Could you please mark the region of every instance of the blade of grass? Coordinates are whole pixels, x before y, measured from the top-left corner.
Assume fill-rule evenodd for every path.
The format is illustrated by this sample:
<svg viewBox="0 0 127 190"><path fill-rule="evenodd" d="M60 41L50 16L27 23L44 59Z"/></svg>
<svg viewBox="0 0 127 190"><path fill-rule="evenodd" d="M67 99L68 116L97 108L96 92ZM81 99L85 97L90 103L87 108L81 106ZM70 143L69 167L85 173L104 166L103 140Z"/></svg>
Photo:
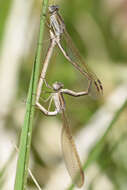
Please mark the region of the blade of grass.
<svg viewBox="0 0 127 190"><path fill-rule="evenodd" d="M106 137L115 123L119 118L125 108L126 108L127 104L127 100L126 99L122 106L118 109L111 121L108 127L107 128L107 129L104 134L101 138L92 149L90 152L87 160L83 167L84 171L91 163L91 162L95 161L99 155L104 145L104 141Z"/></svg>
<svg viewBox="0 0 127 190"><path fill-rule="evenodd" d="M7 19L7 17L8 17L12 2L11 0L7 0L6 2L4 1L0 1L0 7L2 7L1 11L0 12L0 16L1 20L0 25L0 49L1 49L3 37L6 23Z"/></svg>
<svg viewBox="0 0 127 190"><path fill-rule="evenodd" d="M88 160L87 158L86 162L83 167L83 170L86 170L92 162L94 162L99 156L104 145L104 141L106 137L115 123L119 118L124 109L127 107L127 100L125 100L121 107L118 109L111 121L108 127L107 128L107 129L103 135L100 139L92 149L89 154L88 156ZM74 186L73 184L67 189L69 190L73 190Z"/></svg>
<svg viewBox="0 0 127 190"><path fill-rule="evenodd" d="M34 62L30 84L27 101L28 102L26 105L26 112L24 122L24 124L22 128L20 143L19 149L19 153L17 165L15 183L14 190L24 190L26 185L28 172L28 167L30 148L31 144L32 128L33 119L34 115L34 111L35 107L32 105L35 105L35 97L37 86L39 74L41 59L42 44L44 29L45 21L46 17L45 17L48 4L48 0L43 0L41 17L40 20L40 31L39 36L37 49Z"/></svg>

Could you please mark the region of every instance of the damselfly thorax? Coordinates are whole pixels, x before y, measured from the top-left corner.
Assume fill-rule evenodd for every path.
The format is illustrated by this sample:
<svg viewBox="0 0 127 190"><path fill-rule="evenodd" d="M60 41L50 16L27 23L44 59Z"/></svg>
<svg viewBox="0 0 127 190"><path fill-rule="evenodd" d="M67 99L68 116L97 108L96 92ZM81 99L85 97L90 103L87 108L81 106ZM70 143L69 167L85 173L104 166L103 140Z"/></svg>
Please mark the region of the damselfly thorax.
<svg viewBox="0 0 127 190"><path fill-rule="evenodd" d="M61 35L64 33L65 27L64 20L63 22L62 17L61 19L59 13L58 15L59 6L55 5L51 5L53 6L49 6L50 20L50 24L51 30L54 34L56 38L57 36L60 40Z"/></svg>

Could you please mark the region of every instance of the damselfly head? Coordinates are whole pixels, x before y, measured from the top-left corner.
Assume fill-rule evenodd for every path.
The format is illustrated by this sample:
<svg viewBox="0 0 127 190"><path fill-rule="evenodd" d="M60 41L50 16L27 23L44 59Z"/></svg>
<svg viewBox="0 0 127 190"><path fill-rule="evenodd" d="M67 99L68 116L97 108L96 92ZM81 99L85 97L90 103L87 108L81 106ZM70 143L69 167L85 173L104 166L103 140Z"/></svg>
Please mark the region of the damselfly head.
<svg viewBox="0 0 127 190"><path fill-rule="evenodd" d="M53 83L53 90L56 91L57 91L63 88L65 86L60 82L57 82Z"/></svg>
<svg viewBox="0 0 127 190"><path fill-rule="evenodd" d="M52 13L50 14L54 13L54 12L59 10L59 6L57 5L52 5L48 7L49 11L49 13Z"/></svg>

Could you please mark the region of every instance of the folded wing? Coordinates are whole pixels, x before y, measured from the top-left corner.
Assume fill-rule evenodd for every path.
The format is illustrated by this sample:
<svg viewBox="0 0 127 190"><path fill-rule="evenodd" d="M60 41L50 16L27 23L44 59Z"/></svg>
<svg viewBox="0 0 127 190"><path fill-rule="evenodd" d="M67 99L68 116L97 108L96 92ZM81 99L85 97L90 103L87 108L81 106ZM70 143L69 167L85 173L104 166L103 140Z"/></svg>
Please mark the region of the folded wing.
<svg viewBox="0 0 127 190"><path fill-rule="evenodd" d="M62 130L61 139L62 150L66 167L71 177L73 182L76 186L81 187L83 185L84 181L84 174L81 165L80 159L76 149L76 147L73 139L71 133L64 111L62 112L63 122L63 126Z"/></svg>

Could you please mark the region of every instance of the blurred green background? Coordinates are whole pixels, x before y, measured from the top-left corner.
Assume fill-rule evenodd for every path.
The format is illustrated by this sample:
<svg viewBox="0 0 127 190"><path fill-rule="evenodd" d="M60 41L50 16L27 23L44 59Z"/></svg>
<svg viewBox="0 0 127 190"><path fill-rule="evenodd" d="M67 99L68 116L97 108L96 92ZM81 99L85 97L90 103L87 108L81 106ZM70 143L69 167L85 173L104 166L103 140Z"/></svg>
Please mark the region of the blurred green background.
<svg viewBox="0 0 127 190"><path fill-rule="evenodd" d="M84 167L86 167L86 184L82 189L95 190L127 190L127 140L126 136L127 132L127 111L126 107L127 91L127 0L68 0L55 1L60 7L60 13L64 19L67 29L75 44L80 51L85 61L102 82L104 90L104 95L96 99L91 96L76 98L65 96L67 111L72 131L74 135L79 135L78 139L87 137L86 141L86 145L77 141L83 162ZM13 144L18 144L21 132L21 128L23 124L28 88L37 45L41 7L42 2L38 0L25 1L19 0L8 0L4 1L0 0L0 5L1 9L0 14L0 103L1 101L0 111L0 190L6 190L13 189L15 175L16 159L17 154ZM30 167L35 177L43 189L61 190L67 188L63 187L59 188L51 180L62 161L62 157L60 143L60 131L62 122L60 117L46 117L38 110L36 110L31 151ZM56 48L48 69L47 80L50 85L55 81L59 81L63 83L65 88L71 89L79 91L87 88L82 77L75 70L72 65L67 62L58 48ZM49 31L45 27L45 38L43 43L42 58L43 62L49 42ZM28 179L28 189L37 189L30 176ZM56 182L58 183L62 177L61 172ZM115 118L115 122L110 128L109 124ZM41 96L45 98L50 94L46 93ZM100 119L102 128L98 128ZM82 155L87 146L86 155ZM94 139L93 144L89 141ZM47 185L51 183L51 187ZM90 124L92 121L92 128ZM88 163L87 167L85 163Z"/></svg>

